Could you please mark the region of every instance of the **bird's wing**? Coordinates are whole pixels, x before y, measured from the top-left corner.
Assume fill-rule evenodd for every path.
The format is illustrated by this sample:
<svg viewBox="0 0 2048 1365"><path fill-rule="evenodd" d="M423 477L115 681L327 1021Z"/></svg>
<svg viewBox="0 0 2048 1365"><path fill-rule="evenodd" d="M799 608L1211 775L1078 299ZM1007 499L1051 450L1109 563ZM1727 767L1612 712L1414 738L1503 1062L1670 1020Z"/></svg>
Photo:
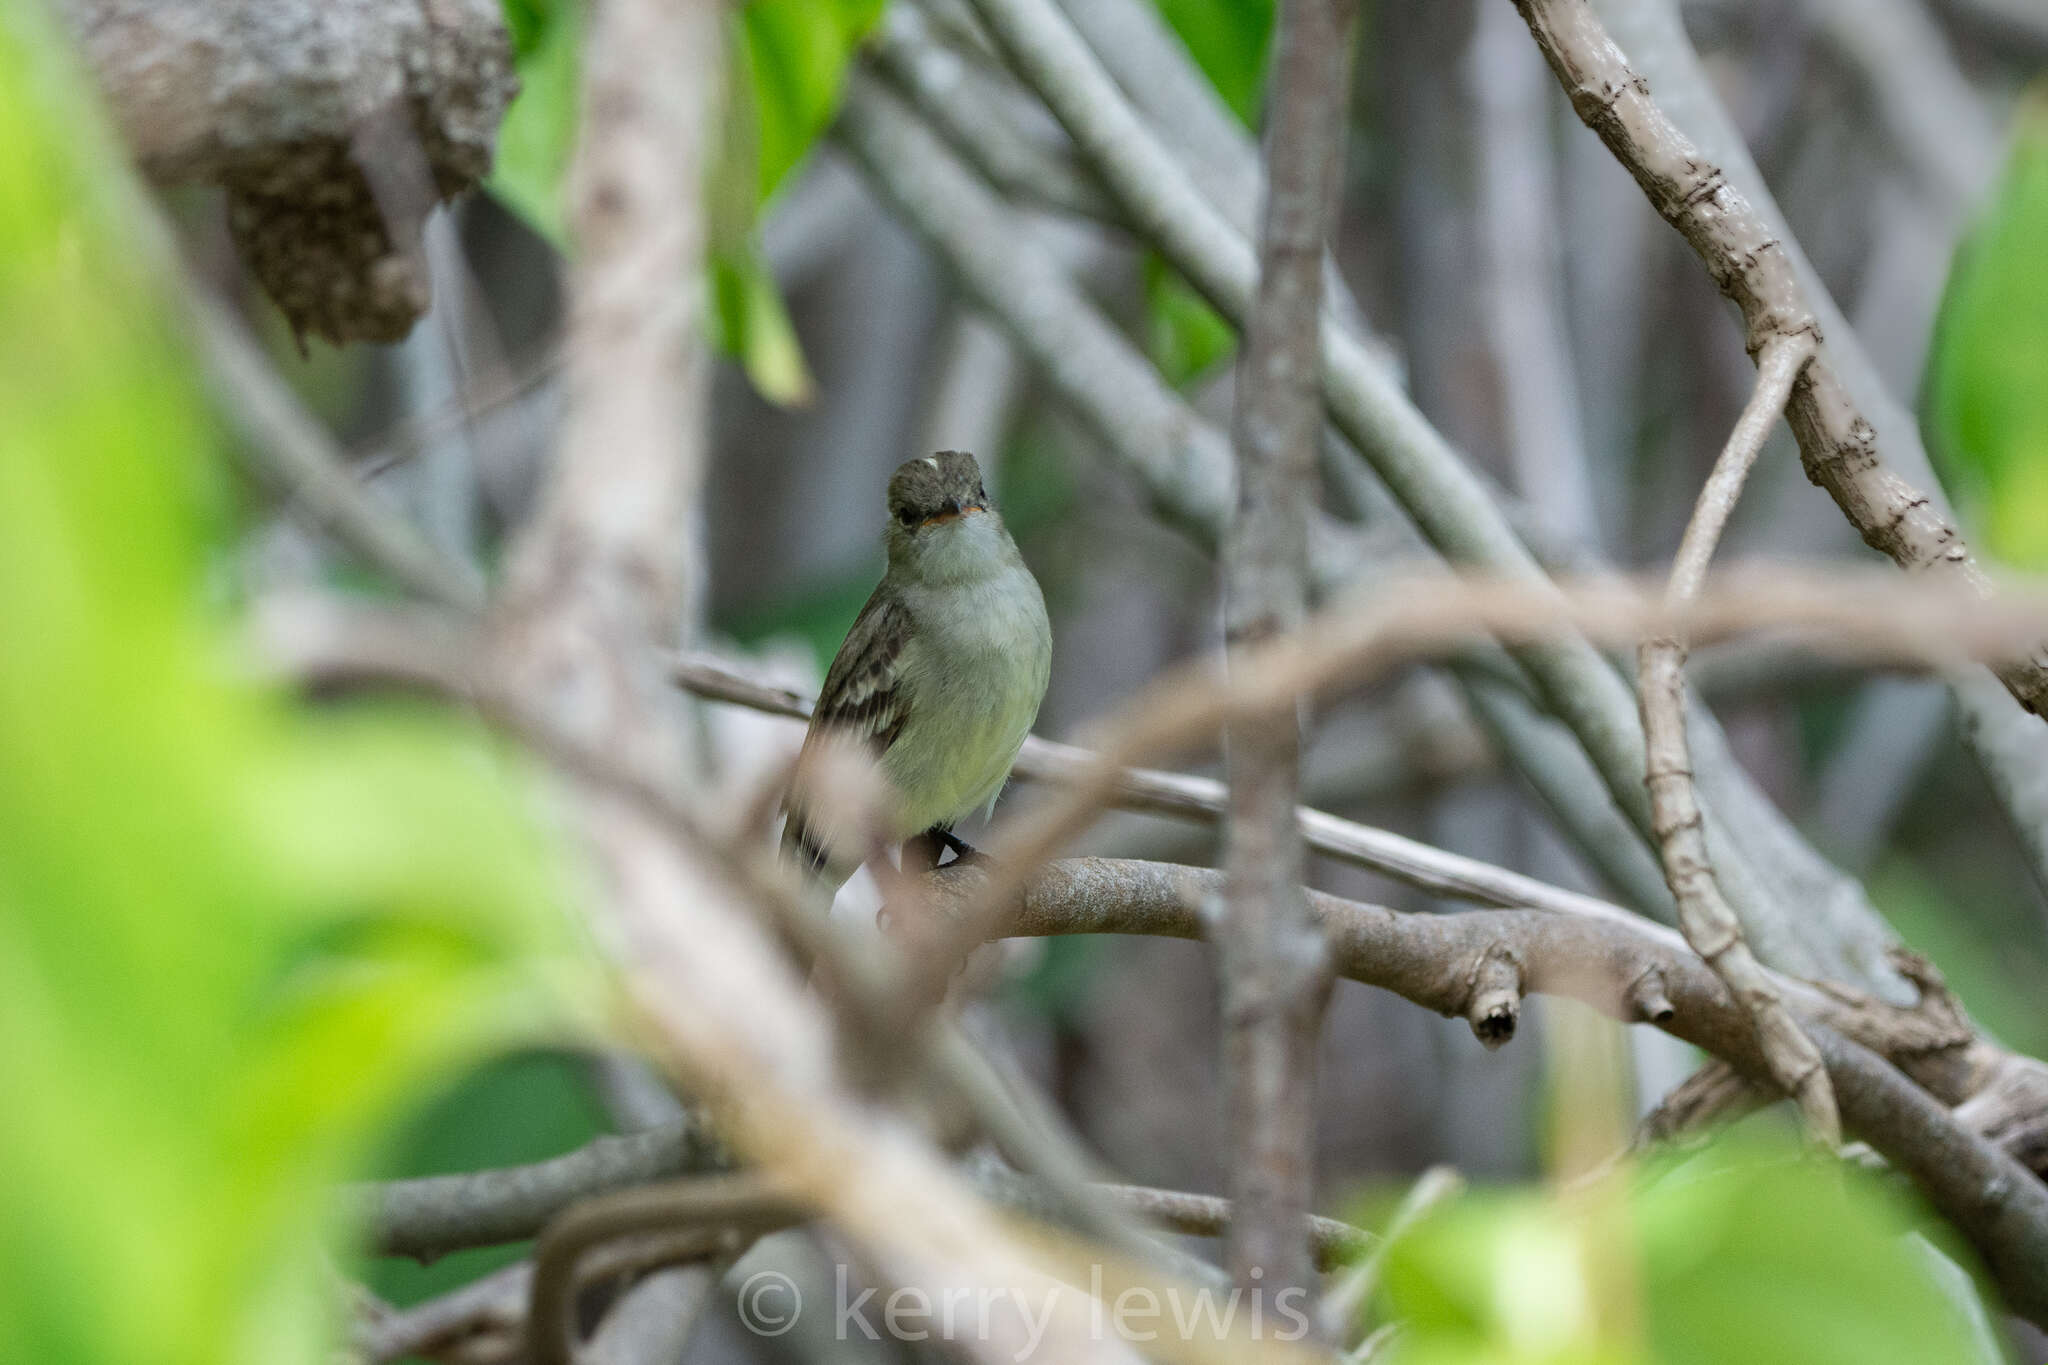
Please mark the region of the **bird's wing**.
<svg viewBox="0 0 2048 1365"><path fill-rule="evenodd" d="M788 815L782 847L815 872L822 868L827 854L805 819L804 760L822 734L865 740L878 759L900 737L908 716L908 696L898 666L911 632L909 614L878 587L860 612L828 671L800 753L792 786L784 802Z"/></svg>
<svg viewBox="0 0 2048 1365"><path fill-rule="evenodd" d="M908 715L908 698L898 665L912 629L909 615L899 603L883 596L879 586L861 611L827 673L806 740L823 732L870 741L879 756L899 738Z"/></svg>

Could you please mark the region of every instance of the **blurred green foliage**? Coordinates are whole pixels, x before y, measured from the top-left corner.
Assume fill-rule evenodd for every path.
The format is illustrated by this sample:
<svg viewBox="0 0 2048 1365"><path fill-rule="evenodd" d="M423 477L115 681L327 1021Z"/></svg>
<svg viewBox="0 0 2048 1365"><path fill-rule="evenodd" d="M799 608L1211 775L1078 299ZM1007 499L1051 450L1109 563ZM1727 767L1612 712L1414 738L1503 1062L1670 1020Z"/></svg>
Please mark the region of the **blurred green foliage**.
<svg viewBox="0 0 2048 1365"><path fill-rule="evenodd" d="M1256 125L1274 23L1276 0L1158 0L1159 10L1227 104L1248 125Z"/></svg>
<svg viewBox="0 0 2048 1365"><path fill-rule="evenodd" d="M586 1060L569 1053L532 1051L494 1059L447 1086L413 1116L369 1170L375 1178L386 1179L523 1164L560 1155L612 1129L591 1085ZM424 1265L401 1257L369 1260L361 1268L361 1280L384 1300L403 1306L449 1291L526 1255L528 1242L455 1252Z"/></svg>
<svg viewBox="0 0 2048 1365"><path fill-rule="evenodd" d="M560 910L558 869L520 802L507 759L472 732L417 710L297 707L235 658L227 625L207 614L206 552L228 523L212 438L159 287L162 262L134 230L146 212L56 30L38 3L0 6L0 622L0 1087L12 1100L0 1137L7 1209L0 1221L0 1359L52 1365L288 1365L320 1356L328 1311L317 1270L329 1190L428 1080L483 1052L586 1016L597 998L585 951Z"/></svg>
<svg viewBox="0 0 2048 1365"><path fill-rule="evenodd" d="M720 347L737 357L757 390L772 401L787 404L808 401L813 385L792 323L754 237L759 214L807 155L835 114L845 70L858 42L880 16L884 0L747 0L730 19L729 62L721 145L709 182L712 320L711 335ZM581 0L502 0L523 87L503 123L491 188L498 197L559 247L568 247L562 191L578 118Z"/></svg>
<svg viewBox="0 0 2048 1365"><path fill-rule="evenodd" d="M1227 321L1156 253L1148 253L1143 264L1146 317L1146 353L1169 383L1184 389L1205 377L1218 364L1229 359L1236 350L1237 334Z"/></svg>
<svg viewBox="0 0 2048 1365"><path fill-rule="evenodd" d="M2041 85L2021 104L2008 167L1980 225L1957 253L1946 289L1930 360L1926 412L1929 440L1945 482L1975 528L1983 549L2009 565L2032 570L2048 569L2048 85Z"/></svg>
<svg viewBox="0 0 2048 1365"><path fill-rule="evenodd" d="M1726 1137L1692 1159L1659 1161L1620 1180L1565 1193L1494 1192L1469 1195L1426 1217L1388 1251L1383 1284L1387 1310L1406 1323L1387 1357L1391 1365L1742 1365L1797 1360L1805 1365L1942 1365L1986 1359L1964 1315L1937 1281L1928 1250L1910 1237L1922 1228L1913 1210L1873 1177L1840 1163L1802 1158L1788 1146Z"/></svg>
<svg viewBox="0 0 2048 1365"><path fill-rule="evenodd" d="M2040 1007L2048 995L2048 954L2041 946L2036 903L2028 888L1999 885L1991 869L1977 868L1983 878L1973 885L1952 875L1936 876L1914 859L1894 855L1884 860L1868 878L1869 893L1905 941L1940 966L1948 985L1980 1025L2007 1046L2031 1055L2048 1055L2048 1016ZM2011 906L2010 923L1998 924L1998 912Z"/></svg>

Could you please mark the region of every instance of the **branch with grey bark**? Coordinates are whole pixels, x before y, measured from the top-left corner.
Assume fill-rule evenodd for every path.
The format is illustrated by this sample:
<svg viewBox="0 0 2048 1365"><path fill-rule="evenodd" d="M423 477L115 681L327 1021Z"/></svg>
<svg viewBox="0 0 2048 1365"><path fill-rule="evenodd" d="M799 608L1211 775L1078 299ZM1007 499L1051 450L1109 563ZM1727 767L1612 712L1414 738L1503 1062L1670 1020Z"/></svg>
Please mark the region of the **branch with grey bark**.
<svg viewBox="0 0 2048 1365"><path fill-rule="evenodd" d="M1317 1287L1302 1228L1312 1197L1316 1047L1329 986L1327 949L1300 890L1305 860L1297 817L1300 743L1298 712L1234 717L1225 736L1229 787L1218 969L1224 1028L1222 1055L1231 1191L1240 1212L1226 1244L1232 1276L1242 1289L1312 1295ZM1298 627L1308 608L1308 538L1321 410L1316 380L1322 257L1334 215L1351 10L1344 0L1285 0L1279 11L1271 83L1259 287L1248 316L1233 418L1239 496L1222 554L1227 669L1235 668L1246 650Z"/></svg>
<svg viewBox="0 0 2048 1365"><path fill-rule="evenodd" d="M1927 496L1933 513L1949 516L1912 411L1896 399L1799 244L1686 33L1675 0L1596 0L1595 8L1636 71L1647 76L1661 104L1760 217L1818 316L1834 369L1863 416L1872 424L1888 465ZM2048 730L2027 714L1989 670L1976 669L1950 680L1961 734L2021 840L2037 882L2048 888L2048 752ZM2015 0L2015 8L2028 8L2033 0Z"/></svg>
<svg viewBox="0 0 2048 1365"><path fill-rule="evenodd" d="M1479 1035L1501 1041L1512 1034L1524 994L1566 995L1625 1022L1649 1022L1723 1059L1762 1083L1771 1075L1746 1012L1695 954L1665 947L1630 926L1523 911L1480 911L1448 916L1409 915L1311 892L1309 902L1330 937L1340 975L1391 991L1446 1016L1465 1017ZM2037 1321L2048 1316L2048 1186L2007 1153L1969 1130L1931 1096L1861 1043L1877 1017L1822 992L1810 992L1795 1005L1820 1046L1847 1125L1908 1174L1983 1256L2011 1307ZM1085 933L1149 934L1191 939L1210 937L1200 906L1221 888L1217 872L1170 865L1079 858L1049 865L1029 883L1004 933L1025 936ZM972 901L981 872L936 874L962 904Z"/></svg>
<svg viewBox="0 0 2048 1365"><path fill-rule="evenodd" d="M1740 921L1727 903L1715 875L1693 779L1684 703L1683 668L1686 646L1682 636L1668 635L1647 638L1638 649L1638 683L1647 750L1646 782L1667 879L1685 938L1749 1014L1774 1081L1797 1101L1811 1135L1831 1146L1839 1139L1839 1117L1820 1054L1795 1022L1744 938ZM1700 494L1674 560L1666 590L1667 602L1677 608L1698 598L1710 559L1765 439L1777 421L1797 377L1814 355L1813 340L1801 333L1774 339L1760 356L1757 386Z"/></svg>
<svg viewBox="0 0 2048 1365"><path fill-rule="evenodd" d="M1775 338L1807 334L1820 343L1820 355L1802 370L1791 392L1788 414L1808 477L1828 491L1867 544L1908 570L1956 579L1982 592L1989 587L1955 527L1929 498L1883 463L1875 431L1829 363L1816 311L1780 242L1748 201L1666 116L1585 0L1516 0L1517 6L1578 114L1636 179L1655 210L1687 240L1721 290L1742 312L1747 349L1757 359ZM2016 700L2037 713L2048 703L2048 655L2037 651L1994 668Z"/></svg>
<svg viewBox="0 0 2048 1365"><path fill-rule="evenodd" d="M977 9L1016 70L1037 89L1133 222L1229 320L1242 323L1257 273L1252 245L1195 188L1049 0L976 0ZM1858 886L1819 859L1732 761L1711 746L1702 752L1702 785L1729 898L1760 941L1768 937L1800 965L1897 990L1904 988L1883 962L1892 937ZM1429 541L1453 561L1542 582L1543 572L1480 480L1401 393L1387 366L1346 328L1326 315L1323 326L1323 388L1331 418L1368 460ZM1645 752L1632 694L1614 669L1580 640L1546 640L1517 654L1548 706L1567 723L1617 806L1645 840L1653 833L1641 780ZM906 155L907 133L896 139L895 157L864 157L871 174L979 293L974 257L985 234L1002 226L984 223L977 237L962 244L961 186L940 191L925 158ZM1064 310L1032 298L1008 299L999 268L983 300L1016 331L1026 347ZM1058 390L1068 392L1056 350L1047 370ZM1809 916L1785 917L1778 907L1794 902L1815 907ZM1503 734L1517 743L1530 738L1525 726ZM1156 462L1143 471L1155 490L1160 469ZM1330 563L1336 577L1349 576L1341 556ZM1525 747L1515 750L1517 761L1539 762Z"/></svg>

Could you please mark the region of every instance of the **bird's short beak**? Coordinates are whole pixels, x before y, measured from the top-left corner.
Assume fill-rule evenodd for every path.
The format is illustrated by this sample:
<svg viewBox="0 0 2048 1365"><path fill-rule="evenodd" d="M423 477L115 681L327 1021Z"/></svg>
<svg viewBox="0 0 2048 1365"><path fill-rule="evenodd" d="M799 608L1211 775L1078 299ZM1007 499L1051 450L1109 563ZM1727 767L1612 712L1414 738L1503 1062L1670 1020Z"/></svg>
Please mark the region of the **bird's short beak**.
<svg viewBox="0 0 2048 1365"><path fill-rule="evenodd" d="M923 525L933 525L955 520L967 514L987 511L986 504L978 502L964 503L957 499L949 499L942 509L924 520Z"/></svg>

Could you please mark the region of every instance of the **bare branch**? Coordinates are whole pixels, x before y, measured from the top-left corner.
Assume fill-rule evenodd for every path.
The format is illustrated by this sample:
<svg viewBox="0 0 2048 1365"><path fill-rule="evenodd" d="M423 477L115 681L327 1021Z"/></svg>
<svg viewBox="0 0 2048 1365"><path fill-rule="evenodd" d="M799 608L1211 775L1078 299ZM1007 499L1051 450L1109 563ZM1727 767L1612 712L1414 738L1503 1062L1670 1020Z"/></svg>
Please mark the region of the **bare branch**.
<svg viewBox="0 0 2048 1365"><path fill-rule="evenodd" d="M1724 293L1742 311L1750 353L1757 357L1775 337L1805 333L1820 340L1817 314L1785 251L1751 204L1665 115L1584 0L1515 0L1578 114L1636 179L1659 214L1685 237ZM1980 592L1989 588L1957 531L1929 498L1885 465L1877 448L1876 431L1830 366L1823 352L1800 373L1787 410L1809 478L1826 488L1866 543L1906 569L1955 578ZM2004 661L1995 670L2021 705L2038 712L2048 700L2048 655Z"/></svg>
<svg viewBox="0 0 2048 1365"><path fill-rule="evenodd" d="M1567 995L1626 1022L1651 1022L1762 1079L1770 1075L1747 1014L1713 973L1690 951L1665 949L1631 926L1521 911L1478 911L1457 915L1407 915L1311 891L1309 901L1330 935L1342 976L1386 989L1445 1015L1464 1014L1472 998L1472 966L1492 956L1517 963L1522 990ZM1887 1031L1885 1020L1819 991L1805 991L1797 1005L1825 1060L1847 1124L1914 1179L1990 1265L2009 1306L2037 1321L2048 1319L2048 1187L2013 1158L1963 1127L1956 1117L1851 1035ZM1101 859L1076 859L1052 864L1031 882L1006 933L1030 936L1079 933L1139 933L1194 939L1208 936L1200 906L1220 889L1220 875L1210 870ZM964 904L986 873L947 869L932 880ZM1644 996L1644 981L1656 982L1654 996Z"/></svg>
<svg viewBox="0 0 2048 1365"><path fill-rule="evenodd" d="M1830 363L1884 450L1887 464L1927 496L1932 511L1947 516L1945 500L1923 445L1914 413L1892 396L1880 372L1801 249L1687 35L1674 0L1595 0L1595 6L1638 72L1648 75L1662 105L1757 212L1811 302L1826 340ZM1973 670L1951 681L1962 736L2020 837L2038 883L2048 883L2048 734L1987 671ZM1973 0L1949 5L1952 10L1987 9L2003 2L2034 15L2037 30L2048 25L2035 0ZM1700 783L1712 793L1707 754L1701 753ZM1813 895L1795 892L1795 903L1819 904Z"/></svg>
<svg viewBox="0 0 2048 1365"><path fill-rule="evenodd" d="M1860 70L1867 98L1921 188L1951 225L1967 216L1995 177L2002 138L1985 104L1964 76L1941 28L1921 0L1807 0L1825 36Z"/></svg>
<svg viewBox="0 0 2048 1365"><path fill-rule="evenodd" d="M1230 789L1219 973L1225 1023L1222 1053L1231 1192L1240 1213L1228 1236L1228 1263L1240 1288L1312 1297L1318 1286L1302 1228L1312 1200L1316 1046L1330 982L1327 951L1301 894L1304 858L1297 817L1300 742L1297 714L1276 712L1233 719L1226 742ZM1322 413L1316 380L1323 249L1331 227L1341 156L1351 6L1343 0L1287 0L1280 6L1271 89L1259 286L1246 323L1233 425L1239 488L1222 560L1228 669L1246 650L1298 627L1308 609L1308 521Z"/></svg>
<svg viewBox="0 0 2048 1365"><path fill-rule="evenodd" d="M1811 1136L1830 1147L1839 1141L1839 1118L1819 1054L1794 1021L1743 937L1742 926L1715 879L1692 773L1683 691L1684 638L1658 635L1639 646L1638 685L1648 754L1646 780L1666 875L1684 936L1750 1013L1773 1078L1784 1091L1796 1097ZM1677 553L1666 590L1667 604L1677 608L1698 598L1709 561L1766 437L1776 424L1797 375L1815 353L1811 336L1794 332L1771 339L1758 359L1758 383L1700 494Z"/></svg>
<svg viewBox="0 0 2048 1365"><path fill-rule="evenodd" d="M1209 739L1228 717L1291 707L1301 698L1364 682L1397 661L1440 651L1479 632L1510 642L1552 637L1566 628L1588 638L1623 641L1686 632L1701 638L1727 631L1791 626L1836 631L1853 651L1934 662L1958 656L2002 658L2040 634L2041 610L2018 593L2001 602L1911 580L1881 586L1852 574L1807 575L1785 567L1740 585L1708 592L1680 610L1610 578L1569 591L1551 583L1427 579L1323 611L1298 633L1273 643L1224 682L1212 677L1206 665L1188 665L1155 681L1105 721L1097 761L1060 794L1005 822L990 842L1006 856L989 881L986 902L960 920L961 941L975 943L992 931L1034 867L1052 857L1114 795L1119 770Z"/></svg>
<svg viewBox="0 0 2048 1365"><path fill-rule="evenodd" d="M673 1254L677 1260L735 1256L761 1234L802 1219L802 1212L756 1175L740 1174L702 1177L619 1191L580 1202L552 1221L535 1246L526 1339L535 1365L573 1365L578 1357L574 1332L575 1297L582 1280L579 1269L586 1253L602 1245L637 1235L702 1234L693 1245L678 1245Z"/></svg>
<svg viewBox="0 0 2048 1365"><path fill-rule="evenodd" d="M1039 91L1134 223L1224 315L1242 324L1258 274L1251 246L1196 190L1154 135L1138 120L1094 57L1048 0L973 0L1015 68ZM1327 312L1322 325L1322 376L1325 401L1333 421L1369 462L1433 546L1453 561L1532 583L1547 582L1537 561L1476 475L1402 393L1388 367ZM1778 940L1813 969L1821 962L1885 982L1884 951L1890 935L1855 885L1823 865L1736 769L1717 764L1717 774L1751 837L1723 839L1719 854L1728 896L1749 924L1773 928L1784 920L1777 898L1797 895L1824 904L1830 942L1815 946L1801 927L1788 926ZM1615 670L1582 640L1548 638L1516 652L1550 709L1565 721L1592 761L1615 804L1647 839L1654 836L1642 781L1645 749L1632 693ZM1769 875L1749 851L1750 843L1769 846ZM1719 833L1724 815L1709 808L1710 835Z"/></svg>
<svg viewBox="0 0 2048 1365"><path fill-rule="evenodd" d="M572 1203L603 1192L684 1174L719 1169L730 1161L700 1114L678 1123L630 1135L599 1137L566 1156L523 1166L394 1181L353 1188L346 1197L356 1216L371 1228L371 1245L377 1252L428 1261L454 1250L521 1240L535 1235L556 1212Z"/></svg>
<svg viewBox="0 0 2048 1365"><path fill-rule="evenodd" d="M1208 547L1218 545L1231 507L1231 458L1224 435L1197 417L1128 340L1101 315L1044 245L1018 229L1013 216L881 81L858 66L850 71L836 136L868 173L878 189L935 243L966 291L1006 326L1063 400L1124 464L1140 477L1160 514Z"/></svg>
<svg viewBox="0 0 2048 1365"><path fill-rule="evenodd" d="M996 70L980 65L935 40L922 13L908 4L888 8L870 42L877 64L916 108L958 148L987 180L1013 201L1043 206L1115 224L1120 211L1089 171L1075 162L1056 125L1051 125L1041 109ZM1041 139L1019 124L1034 113L1051 137Z"/></svg>

